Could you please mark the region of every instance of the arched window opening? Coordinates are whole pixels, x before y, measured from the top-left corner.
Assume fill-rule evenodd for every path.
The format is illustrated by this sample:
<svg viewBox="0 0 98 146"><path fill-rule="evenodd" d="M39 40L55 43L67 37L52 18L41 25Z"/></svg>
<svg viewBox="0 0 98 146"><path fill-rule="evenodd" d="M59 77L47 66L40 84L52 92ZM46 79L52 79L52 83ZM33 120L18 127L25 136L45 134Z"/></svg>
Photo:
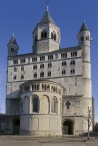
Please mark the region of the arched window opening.
<svg viewBox="0 0 98 146"><path fill-rule="evenodd" d="M25 58L21 58L23 59L20 59L20 63L25 63Z"/></svg>
<svg viewBox="0 0 98 146"><path fill-rule="evenodd" d="M32 60L32 62L37 62L37 57L33 57Z"/></svg>
<svg viewBox="0 0 98 146"><path fill-rule="evenodd" d="M36 87L36 83L34 86L35 90L38 89Z"/></svg>
<svg viewBox="0 0 98 146"><path fill-rule="evenodd" d="M14 75L13 78L13 80L16 80L16 75Z"/></svg>
<svg viewBox="0 0 98 146"><path fill-rule="evenodd" d="M87 35L86 38L86 40L90 41L89 40L89 35Z"/></svg>
<svg viewBox="0 0 98 146"><path fill-rule="evenodd" d="M33 101L33 112L38 112L38 102L39 102L38 98L34 98Z"/></svg>
<svg viewBox="0 0 98 146"><path fill-rule="evenodd" d="M75 65L75 61L73 59L70 63L70 65Z"/></svg>
<svg viewBox="0 0 98 146"><path fill-rule="evenodd" d="M44 36L44 33L42 31L41 33L41 38L45 37Z"/></svg>
<svg viewBox="0 0 98 146"><path fill-rule="evenodd" d="M62 75L66 74L66 71L64 70L62 70Z"/></svg>
<svg viewBox="0 0 98 146"><path fill-rule="evenodd" d="M51 76L51 71L49 71L48 74L48 76Z"/></svg>
<svg viewBox="0 0 98 146"><path fill-rule="evenodd" d="M55 113L55 101L52 97L51 102L51 112Z"/></svg>
<svg viewBox="0 0 98 146"><path fill-rule="evenodd" d="M53 39L53 32L51 32L51 39Z"/></svg>
<svg viewBox="0 0 98 146"><path fill-rule="evenodd" d="M37 90L39 90L39 84L37 84Z"/></svg>
<svg viewBox="0 0 98 146"><path fill-rule="evenodd" d="M45 30L44 34L44 38L47 38L47 32Z"/></svg>
<svg viewBox="0 0 98 146"><path fill-rule="evenodd" d="M48 63L48 68L51 68L52 67L52 63Z"/></svg>
<svg viewBox="0 0 98 146"><path fill-rule="evenodd" d="M67 58L67 53L61 53L61 58Z"/></svg>
<svg viewBox="0 0 98 146"><path fill-rule="evenodd" d="M56 40L56 34L54 34L54 40Z"/></svg>
<svg viewBox="0 0 98 146"><path fill-rule="evenodd" d="M82 35L80 38L81 43L83 40L84 42L84 37Z"/></svg>
<svg viewBox="0 0 98 146"><path fill-rule="evenodd" d="M17 70L16 66L15 68L14 66L14 72L18 71Z"/></svg>
<svg viewBox="0 0 98 146"><path fill-rule="evenodd" d="M35 44L37 41L37 34L35 37Z"/></svg>
<svg viewBox="0 0 98 146"><path fill-rule="evenodd" d="M53 60L53 55L48 55L48 60Z"/></svg>
<svg viewBox="0 0 98 146"><path fill-rule="evenodd" d="M41 56L40 59L40 61L45 61L45 56Z"/></svg>
<svg viewBox="0 0 98 146"><path fill-rule="evenodd" d="M47 38L47 31L46 30L42 30L41 35L41 39L46 38Z"/></svg>
<svg viewBox="0 0 98 146"><path fill-rule="evenodd" d="M53 32L51 32L51 39L56 41L56 34L53 30Z"/></svg>
<svg viewBox="0 0 98 146"><path fill-rule="evenodd" d="M34 73L34 78L37 78L37 73Z"/></svg>
<svg viewBox="0 0 98 146"><path fill-rule="evenodd" d="M50 85L47 85L47 91L51 90L50 89Z"/></svg>
<svg viewBox="0 0 98 146"><path fill-rule="evenodd" d="M71 69L70 74L75 74L75 69Z"/></svg>
<svg viewBox="0 0 98 146"><path fill-rule="evenodd" d="M44 84L42 84L42 88L44 91Z"/></svg>
<svg viewBox="0 0 98 146"><path fill-rule="evenodd" d="M44 89L46 92L47 86L47 85L45 84Z"/></svg>
<svg viewBox="0 0 98 146"><path fill-rule="evenodd" d="M14 48L11 48L11 52L14 52Z"/></svg>
<svg viewBox="0 0 98 146"><path fill-rule="evenodd" d="M44 68L44 64L41 64L40 67L40 69Z"/></svg>
<svg viewBox="0 0 98 146"><path fill-rule="evenodd" d="M63 63L62 61L62 66L66 66L66 61L64 61Z"/></svg>
<svg viewBox="0 0 98 146"><path fill-rule="evenodd" d="M34 90L34 86L32 84L32 92Z"/></svg>
<svg viewBox="0 0 98 146"><path fill-rule="evenodd" d="M24 71L24 66L21 66L21 71Z"/></svg>
<svg viewBox="0 0 98 146"><path fill-rule="evenodd" d="M51 92L53 92L53 86L51 86Z"/></svg>
<svg viewBox="0 0 98 146"><path fill-rule="evenodd" d="M33 69L37 69L37 65L35 65L34 64Z"/></svg>
<svg viewBox="0 0 98 146"><path fill-rule="evenodd" d="M44 77L44 72L41 72L40 75L40 77Z"/></svg>
<svg viewBox="0 0 98 146"><path fill-rule="evenodd" d="M24 75L22 73L21 78L22 79L24 79Z"/></svg>

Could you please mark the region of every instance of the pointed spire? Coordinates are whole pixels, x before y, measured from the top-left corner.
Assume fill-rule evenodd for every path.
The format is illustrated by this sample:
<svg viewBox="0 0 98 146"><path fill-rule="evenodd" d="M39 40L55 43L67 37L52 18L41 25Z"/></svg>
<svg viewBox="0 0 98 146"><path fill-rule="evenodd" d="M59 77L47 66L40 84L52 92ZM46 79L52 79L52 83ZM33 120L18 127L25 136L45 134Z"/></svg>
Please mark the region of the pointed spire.
<svg viewBox="0 0 98 146"><path fill-rule="evenodd" d="M49 9L47 5L46 10L46 11L40 22L41 23L47 22L51 22L56 25L48 10Z"/></svg>
<svg viewBox="0 0 98 146"><path fill-rule="evenodd" d="M14 33L13 33L12 37L8 44L11 43L12 43L18 46L17 41L16 41Z"/></svg>
<svg viewBox="0 0 98 146"><path fill-rule="evenodd" d="M86 30L89 30L85 23L85 20L83 20L83 23L79 32L79 33Z"/></svg>

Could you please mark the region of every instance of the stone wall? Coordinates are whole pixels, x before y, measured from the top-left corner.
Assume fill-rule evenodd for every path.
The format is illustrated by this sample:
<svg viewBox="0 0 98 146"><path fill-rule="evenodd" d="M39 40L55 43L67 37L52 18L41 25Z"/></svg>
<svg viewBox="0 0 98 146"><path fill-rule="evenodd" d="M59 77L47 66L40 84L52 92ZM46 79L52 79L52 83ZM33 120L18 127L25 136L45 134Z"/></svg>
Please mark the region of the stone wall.
<svg viewBox="0 0 98 146"><path fill-rule="evenodd" d="M24 115L20 117L20 122L21 120L20 127L21 127L20 130L20 134L27 134L38 135L42 135L47 136L51 134L52 135L60 135L62 134L61 127L61 116L53 115Z"/></svg>

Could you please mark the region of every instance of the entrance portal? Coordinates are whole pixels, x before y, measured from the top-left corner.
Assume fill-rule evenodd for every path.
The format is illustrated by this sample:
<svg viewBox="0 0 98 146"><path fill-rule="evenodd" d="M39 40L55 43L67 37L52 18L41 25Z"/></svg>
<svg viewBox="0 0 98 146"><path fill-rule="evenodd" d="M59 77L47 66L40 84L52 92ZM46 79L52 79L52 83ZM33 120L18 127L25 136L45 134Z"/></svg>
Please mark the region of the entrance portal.
<svg viewBox="0 0 98 146"><path fill-rule="evenodd" d="M64 121L62 129L62 133L65 134L73 134L73 122L69 121Z"/></svg>
<svg viewBox="0 0 98 146"><path fill-rule="evenodd" d="M20 119L14 119L13 122L13 134L19 134L20 124Z"/></svg>

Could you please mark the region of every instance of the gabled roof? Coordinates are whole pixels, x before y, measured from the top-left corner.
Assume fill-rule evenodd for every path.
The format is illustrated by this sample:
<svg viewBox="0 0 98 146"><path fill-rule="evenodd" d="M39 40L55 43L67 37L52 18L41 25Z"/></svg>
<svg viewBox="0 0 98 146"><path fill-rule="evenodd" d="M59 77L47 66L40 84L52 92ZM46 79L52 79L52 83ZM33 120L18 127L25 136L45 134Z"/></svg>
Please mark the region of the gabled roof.
<svg viewBox="0 0 98 146"><path fill-rule="evenodd" d="M89 30L85 23L83 21L83 23L79 32L79 33L86 30Z"/></svg>
<svg viewBox="0 0 98 146"><path fill-rule="evenodd" d="M18 46L17 42L14 35L13 35L11 39L8 44L11 43L12 43Z"/></svg>
<svg viewBox="0 0 98 146"><path fill-rule="evenodd" d="M45 13L40 22L41 23L47 22L51 22L56 25L48 10L48 8Z"/></svg>

